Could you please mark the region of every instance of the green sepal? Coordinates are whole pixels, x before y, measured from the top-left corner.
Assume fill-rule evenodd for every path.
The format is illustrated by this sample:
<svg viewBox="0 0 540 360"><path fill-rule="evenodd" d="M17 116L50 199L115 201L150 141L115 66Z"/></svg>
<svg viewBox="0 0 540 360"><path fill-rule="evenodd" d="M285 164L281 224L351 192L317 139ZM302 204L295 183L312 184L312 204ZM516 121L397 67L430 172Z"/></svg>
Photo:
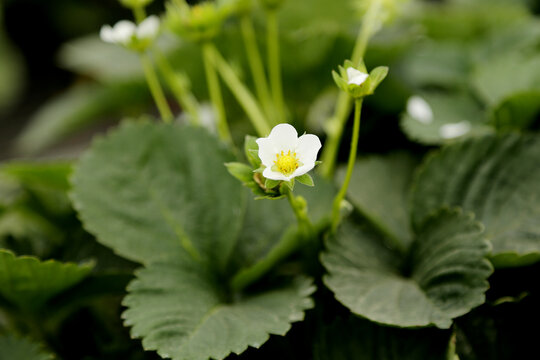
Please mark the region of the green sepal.
<svg viewBox="0 0 540 360"><path fill-rule="evenodd" d="M253 171L250 166L243 163L237 162L230 162L224 164L231 175L239 180L244 184L253 181Z"/></svg>
<svg viewBox="0 0 540 360"><path fill-rule="evenodd" d="M339 74L334 70L333 69L332 74L333 78L337 86L342 90L346 92L348 92L348 85L346 80ZM342 68L340 65L340 69Z"/></svg>
<svg viewBox="0 0 540 360"><path fill-rule="evenodd" d="M269 190L272 189L273 189L280 185L281 181L280 180L276 180L270 179L267 178L265 181L265 188Z"/></svg>
<svg viewBox="0 0 540 360"><path fill-rule="evenodd" d="M369 75L368 81L370 94L373 94L375 90L378 86L386 77L388 73L389 69L388 67L384 66L379 66L372 70Z"/></svg>
<svg viewBox="0 0 540 360"><path fill-rule="evenodd" d="M295 178L297 181L305 185L312 187L315 185L313 180L311 176L307 173L305 174Z"/></svg>
<svg viewBox="0 0 540 360"><path fill-rule="evenodd" d="M280 185L280 192L281 194L285 194L286 191L291 191L291 193L294 189L295 180L294 178L288 181L282 181ZM288 189L288 190L286 189L287 187Z"/></svg>
<svg viewBox="0 0 540 360"><path fill-rule="evenodd" d="M368 78L360 85L352 84L348 84L348 77L346 71L348 68L352 67L362 72L367 73L366 66L362 60L356 67L350 60L346 60L343 66L338 66L339 72L333 71L332 74L335 82L338 87L349 94L353 98L358 99L373 94L378 85L384 80L388 73L388 67L384 66L380 66L372 70L369 74Z"/></svg>
<svg viewBox="0 0 540 360"><path fill-rule="evenodd" d="M245 138L244 145L244 149L246 157L249 162L252 166L254 168L260 168L261 166L261 161L258 155L258 152L259 148L257 143L256 142L257 138L253 136L247 135Z"/></svg>

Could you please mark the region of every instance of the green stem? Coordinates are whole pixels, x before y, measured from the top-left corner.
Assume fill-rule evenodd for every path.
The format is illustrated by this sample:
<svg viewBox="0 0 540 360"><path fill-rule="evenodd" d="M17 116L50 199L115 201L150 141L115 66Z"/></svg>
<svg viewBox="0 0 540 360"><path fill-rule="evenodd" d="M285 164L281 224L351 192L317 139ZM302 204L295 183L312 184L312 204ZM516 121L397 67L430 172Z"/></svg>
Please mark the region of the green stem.
<svg viewBox="0 0 540 360"><path fill-rule="evenodd" d="M360 128L360 118L362 103L362 99L357 99L355 102L355 109L353 131L347 168L345 179L340 190L336 196L333 203L332 220L331 227L333 233L339 224L340 220L340 214L341 204L347 192L356 159L359 136Z"/></svg>
<svg viewBox="0 0 540 360"><path fill-rule="evenodd" d="M250 15L243 15L240 21L242 33L246 50L247 57L253 80L258 99L263 106L267 117L271 123L270 125L275 125L277 124L272 104L272 100L269 89L261 56L258 47L252 21Z"/></svg>
<svg viewBox="0 0 540 360"><path fill-rule="evenodd" d="M211 45L207 50L216 67L228 88L236 98L248 116L259 136L267 136L271 130L266 118L253 95L248 89L240 80L233 69L221 55L215 46Z"/></svg>
<svg viewBox="0 0 540 360"><path fill-rule="evenodd" d="M277 115L277 122L280 123L285 122L285 108L283 94L280 55L278 22L277 15L277 11L273 9L266 10L267 30L267 43L268 61L271 91Z"/></svg>
<svg viewBox="0 0 540 360"><path fill-rule="evenodd" d="M298 222L298 226L300 230L303 234L304 238L309 238L313 231L313 226L307 214L307 207L306 202L301 196L295 197L293 193L289 188L286 191L287 198L294 212Z"/></svg>
<svg viewBox="0 0 540 360"><path fill-rule="evenodd" d="M166 80L175 97L181 108L189 114L190 121L192 125L198 126L200 125L199 106L198 102L186 85L182 84L180 80L166 57L158 50L154 49L153 51L155 56L157 65L162 75Z"/></svg>
<svg viewBox="0 0 540 360"><path fill-rule="evenodd" d="M140 6L139 7L135 7L131 10L133 10L134 17L137 23L141 23L146 17L146 12L144 8L145 7Z"/></svg>
<svg viewBox="0 0 540 360"><path fill-rule="evenodd" d="M154 99L159 111L162 118L165 123L169 123L172 121L173 117L172 113L167 102L160 84L151 62L147 55L142 52L140 55L146 79L152 95Z"/></svg>
<svg viewBox="0 0 540 360"><path fill-rule="evenodd" d="M230 284L232 291L239 292L254 283L268 273L272 268L295 252L300 248L302 242L297 233L297 229L294 225L287 229L277 245L261 260L250 267L239 271L233 278Z"/></svg>
<svg viewBox="0 0 540 360"><path fill-rule="evenodd" d="M203 60L210 98L217 116L217 127L218 133L221 139L228 144L232 144L232 139L226 117L226 114L218 76L214 64L215 53L213 44L210 42L206 42L202 44Z"/></svg>
<svg viewBox="0 0 540 360"><path fill-rule="evenodd" d="M298 227L292 226L287 229L277 245L270 251L266 257L252 266L237 273L233 278L230 284L232 290L238 292L250 285L254 283L261 278L276 265L284 260L303 246L308 244L308 240L313 239L320 229L315 229L312 224L307 214L307 208L305 200L301 197L295 197L290 189L286 188L286 195L298 221Z"/></svg>
<svg viewBox="0 0 540 360"><path fill-rule="evenodd" d="M352 107L352 101L347 93L340 92L337 100L337 104L333 115L328 121L326 125L326 131L328 136L321 157L322 164L318 169L324 177L329 178L333 176L336 164L339 147L344 128ZM375 33L379 25L379 13L381 9L381 0L372 0L369 8L364 16L361 28L357 37L351 60L356 67L364 56L369 40Z"/></svg>

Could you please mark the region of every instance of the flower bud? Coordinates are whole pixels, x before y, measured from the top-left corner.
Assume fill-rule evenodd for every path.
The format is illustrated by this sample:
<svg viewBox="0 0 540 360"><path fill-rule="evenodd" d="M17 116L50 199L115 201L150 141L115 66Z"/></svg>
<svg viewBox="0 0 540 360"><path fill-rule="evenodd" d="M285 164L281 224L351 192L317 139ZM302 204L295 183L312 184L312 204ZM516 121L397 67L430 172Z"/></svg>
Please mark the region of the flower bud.
<svg viewBox="0 0 540 360"><path fill-rule="evenodd" d="M388 67L378 67L374 69L368 74L365 66L362 62L356 69L348 59L343 66L345 67L339 66L339 74L335 71L332 72L333 77L338 87L349 94L353 98L358 99L373 94L375 90L386 76L388 72Z"/></svg>
<svg viewBox="0 0 540 360"><path fill-rule="evenodd" d="M132 9L141 8L143 8L150 4L154 0L119 0L121 4L125 7Z"/></svg>
<svg viewBox="0 0 540 360"><path fill-rule="evenodd" d="M222 1L218 3L210 2L205 2L192 6L188 5L184 0L176 0L167 4L166 13L166 22L171 31L181 37L197 42L202 42L211 40L218 34L225 19L231 11L230 3Z"/></svg>

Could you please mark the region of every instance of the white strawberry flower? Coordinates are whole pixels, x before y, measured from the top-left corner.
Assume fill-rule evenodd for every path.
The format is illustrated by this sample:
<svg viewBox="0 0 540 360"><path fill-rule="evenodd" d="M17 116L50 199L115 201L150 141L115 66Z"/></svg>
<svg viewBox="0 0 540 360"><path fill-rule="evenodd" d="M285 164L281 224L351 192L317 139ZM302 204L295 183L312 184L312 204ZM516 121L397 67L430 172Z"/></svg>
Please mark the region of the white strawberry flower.
<svg viewBox="0 0 540 360"><path fill-rule="evenodd" d="M139 25L127 20L122 20L118 22L112 27L108 25L101 26L100 35L101 39L106 42L124 46L132 49L141 51L146 49L158 35L160 26L160 21L158 16L152 15L142 21Z"/></svg>
<svg viewBox="0 0 540 360"><path fill-rule="evenodd" d="M354 68L355 67L349 67L346 69L348 81L348 85L355 85L359 86L365 82L369 76L369 74L363 72Z"/></svg>
<svg viewBox="0 0 540 360"><path fill-rule="evenodd" d="M260 138L256 140L259 147L258 154L264 168L262 175L267 179L289 181L294 178L305 174L314 168L318 152L322 145L317 135L305 134L299 137L295 128L288 124L279 124L274 127L268 137L264 138Z"/></svg>

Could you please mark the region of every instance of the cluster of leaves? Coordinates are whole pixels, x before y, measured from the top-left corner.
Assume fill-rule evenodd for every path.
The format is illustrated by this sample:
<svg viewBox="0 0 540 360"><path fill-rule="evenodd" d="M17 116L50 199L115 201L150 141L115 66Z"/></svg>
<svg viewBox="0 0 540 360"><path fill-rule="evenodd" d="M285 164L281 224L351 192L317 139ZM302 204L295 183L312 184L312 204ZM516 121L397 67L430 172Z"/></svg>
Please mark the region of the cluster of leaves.
<svg viewBox="0 0 540 360"><path fill-rule="evenodd" d="M537 127L538 106L535 57L538 50L537 21L520 2L500 1L485 11L486 1L456 1L417 8L411 21L420 19L425 36L421 42L403 41L411 35L409 18L381 32L371 45L366 62L390 64L390 76L367 102L366 131L360 141L375 137L387 154L362 155L355 167L347 197L353 208L335 234L327 233L331 204L346 169L339 169L334 182L314 176L315 188L298 186L294 190L305 198L316 233L305 239L286 200L254 200L252 194L229 174L224 164L243 160L204 129L131 119L97 140L72 168L72 163L7 163L0 168L0 358L48 359L53 352L62 358L199 359L405 359L514 359L530 352L537 334L527 332L519 318L538 320L538 286L533 282L540 258L540 136L527 130ZM287 98L295 119L307 119L305 126L316 129L333 109L321 103L336 100L322 90L331 82L330 69L347 57L353 37L350 30L357 23L349 1L286 1L281 16ZM96 79L97 83L78 85L48 105L18 141L22 152L37 152L84 125L148 98L136 60L122 50L87 37L66 45L59 56L66 67ZM187 42L169 50L170 59L194 79L203 77L197 48ZM402 138L397 144L384 141L388 131L374 122L389 114L394 122L400 115L403 133L424 145L442 145L432 152ZM406 98L420 94L433 110L433 121L426 125L404 111ZM251 167L236 166L236 176L262 196L275 198L271 184L258 183ZM219 37L225 53L243 63L235 26L230 26ZM472 131L452 141L441 136L440 126L468 120ZM247 160L255 167L261 163L254 153L254 138L246 137ZM239 139L245 130L240 113L234 131ZM205 90L193 81L194 91L203 98ZM143 348L122 330L120 319ZM299 251L274 266L293 247ZM47 344L43 350L32 340ZM307 100L321 95L313 105ZM9 334L29 335L31 340Z"/></svg>

